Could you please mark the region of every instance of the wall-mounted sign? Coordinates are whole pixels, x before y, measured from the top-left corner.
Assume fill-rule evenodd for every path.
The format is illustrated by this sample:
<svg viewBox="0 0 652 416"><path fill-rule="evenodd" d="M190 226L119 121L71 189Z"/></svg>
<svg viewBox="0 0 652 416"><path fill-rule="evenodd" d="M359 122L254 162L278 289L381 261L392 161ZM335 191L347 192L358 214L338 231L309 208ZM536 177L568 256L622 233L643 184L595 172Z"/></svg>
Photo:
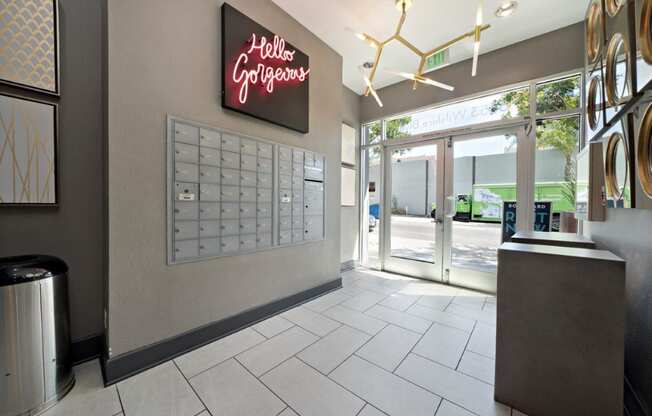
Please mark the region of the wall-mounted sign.
<svg viewBox="0 0 652 416"><path fill-rule="evenodd" d="M309 57L285 41L282 37L271 32L224 2L222 9L222 106L226 108L304 133L309 131Z"/></svg>
<svg viewBox="0 0 652 416"><path fill-rule="evenodd" d="M535 215L534 220L534 231L551 232L552 212L552 202L535 202L534 211ZM502 228L502 242L510 241L511 237L516 233L516 212L517 202L509 202L505 201L503 205Z"/></svg>

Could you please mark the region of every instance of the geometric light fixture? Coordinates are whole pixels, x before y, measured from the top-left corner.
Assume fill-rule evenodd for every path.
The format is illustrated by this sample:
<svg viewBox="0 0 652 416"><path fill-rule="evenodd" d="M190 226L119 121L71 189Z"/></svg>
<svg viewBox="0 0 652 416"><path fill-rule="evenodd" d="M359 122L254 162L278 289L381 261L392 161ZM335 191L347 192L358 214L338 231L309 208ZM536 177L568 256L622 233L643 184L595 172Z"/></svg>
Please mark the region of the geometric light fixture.
<svg viewBox="0 0 652 416"><path fill-rule="evenodd" d="M376 49L375 59L369 75L363 72L363 76L366 85L365 96L372 95L376 100L378 105L382 107L382 103L373 87L373 83L384 48L390 43L396 41L406 47L420 58L419 64L416 72L412 73L389 70L385 71L414 81L413 90L420 83L452 91L454 87L438 82L424 76L424 71L428 58L447 49L456 44L469 38L474 40L474 51L472 77L477 74L477 70L481 36L482 32L490 28L490 25L483 24L483 0L480 0L476 14L476 21L473 29L431 50L423 52L402 36L401 31L406 19L407 10L412 4L412 0L395 0L395 4L401 15L395 33L389 38L384 41L380 41L366 33L355 33L357 37L372 47Z"/></svg>

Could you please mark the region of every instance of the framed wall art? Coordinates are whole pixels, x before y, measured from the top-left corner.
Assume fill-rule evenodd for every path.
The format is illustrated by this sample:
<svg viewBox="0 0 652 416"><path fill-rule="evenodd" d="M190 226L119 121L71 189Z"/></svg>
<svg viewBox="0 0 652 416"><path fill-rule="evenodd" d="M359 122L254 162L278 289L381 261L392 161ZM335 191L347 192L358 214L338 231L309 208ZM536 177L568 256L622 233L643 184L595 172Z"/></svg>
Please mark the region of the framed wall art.
<svg viewBox="0 0 652 416"><path fill-rule="evenodd" d="M58 96L59 92L59 52L58 29L58 2L54 0L0 0L0 20L3 24L0 39L0 82Z"/></svg>
<svg viewBox="0 0 652 416"><path fill-rule="evenodd" d="M352 127L342 123L342 135L341 164L349 166L356 166L356 130Z"/></svg>
<svg viewBox="0 0 652 416"><path fill-rule="evenodd" d="M57 135L58 125L56 104L44 102L2 93L0 97L0 205L48 205L52 206L57 204Z"/></svg>

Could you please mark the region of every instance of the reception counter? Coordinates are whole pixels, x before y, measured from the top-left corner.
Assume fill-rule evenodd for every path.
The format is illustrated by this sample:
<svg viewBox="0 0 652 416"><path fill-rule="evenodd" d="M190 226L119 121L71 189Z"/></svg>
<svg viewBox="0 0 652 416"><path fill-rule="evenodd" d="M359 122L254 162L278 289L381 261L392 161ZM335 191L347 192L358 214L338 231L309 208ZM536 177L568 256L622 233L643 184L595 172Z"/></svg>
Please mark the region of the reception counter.
<svg viewBox="0 0 652 416"><path fill-rule="evenodd" d="M555 246L504 243L498 250L496 372L495 383L495 399L530 415L603 416L622 415L623 405L624 340L625 324L625 261L607 251Z"/></svg>

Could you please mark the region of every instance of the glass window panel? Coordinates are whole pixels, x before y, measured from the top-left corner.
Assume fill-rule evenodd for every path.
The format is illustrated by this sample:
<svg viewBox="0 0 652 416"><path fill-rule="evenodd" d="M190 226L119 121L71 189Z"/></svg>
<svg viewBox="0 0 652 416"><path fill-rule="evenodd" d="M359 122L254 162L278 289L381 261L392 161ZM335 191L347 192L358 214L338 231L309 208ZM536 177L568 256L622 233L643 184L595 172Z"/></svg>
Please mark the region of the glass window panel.
<svg viewBox="0 0 652 416"><path fill-rule="evenodd" d="M560 231L560 221L567 225L563 231L576 232L576 222L573 215L564 213L574 213L575 209L577 176L576 157L579 150L580 126L580 120L578 116L563 118L546 120L539 123L537 127L537 135L535 165L535 188L534 192L535 202L547 201L552 203L552 231ZM562 215L566 218L562 221Z"/></svg>
<svg viewBox="0 0 652 416"><path fill-rule="evenodd" d="M501 231L503 203L517 201L517 137L513 135L499 135L454 142L453 194L455 209L452 226L451 257L453 266L487 272L495 272L497 265L497 249L500 245L502 236Z"/></svg>
<svg viewBox="0 0 652 416"><path fill-rule="evenodd" d="M580 85L581 77L579 75L571 77L552 81L536 85L537 114L544 114L576 109L580 108L580 97L581 99Z"/></svg>
<svg viewBox="0 0 652 416"><path fill-rule="evenodd" d="M422 111L412 113L392 119L387 121L387 138L391 139L467 126L470 125L529 115L529 87L522 88L498 93Z"/></svg>
<svg viewBox="0 0 652 416"><path fill-rule="evenodd" d="M380 143L382 139L382 123L383 122L379 121L374 122L363 125L363 130L364 144L368 145Z"/></svg>
<svg viewBox="0 0 652 416"><path fill-rule="evenodd" d="M380 181L381 175L381 157L382 149L378 146L374 146L363 151L363 156L369 161L368 165L368 169L365 175L366 191L363 197L363 204L368 215L363 216L366 222L363 229L369 233L361 239L365 245L365 249L362 253L366 253L366 258L363 258L363 265L374 268L380 268L380 258L379 254L380 240L380 227L379 225L381 217L380 206L381 185Z"/></svg>
<svg viewBox="0 0 652 416"><path fill-rule="evenodd" d="M433 214L437 208L435 204L436 187L437 145L428 145L410 148L398 149L392 153L391 168L392 187L391 185L391 256L400 258L432 263L434 262L435 236L435 228L436 224L433 219Z"/></svg>

